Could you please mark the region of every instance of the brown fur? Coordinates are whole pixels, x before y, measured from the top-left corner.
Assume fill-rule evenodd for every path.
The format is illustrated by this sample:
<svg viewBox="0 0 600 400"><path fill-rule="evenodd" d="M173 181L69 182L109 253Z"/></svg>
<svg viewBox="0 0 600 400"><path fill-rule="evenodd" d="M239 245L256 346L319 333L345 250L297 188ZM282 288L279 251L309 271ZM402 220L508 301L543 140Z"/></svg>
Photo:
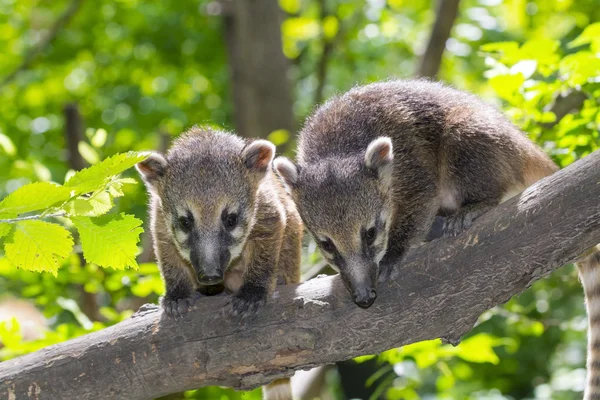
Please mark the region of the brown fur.
<svg viewBox="0 0 600 400"><path fill-rule="evenodd" d="M266 299L277 283L294 283L299 281L300 252L302 236L302 226L295 206L269 168L273 155L267 146L256 146L257 152L246 157L245 152L252 144L228 133L202 128L193 128L175 142L165 158L155 154L138 166L151 194L151 226L157 258L166 287L166 293L161 302L168 315L180 316L193 306L198 297L199 277L210 273L223 277L226 290L233 294L233 313L240 314L255 311ZM240 221L231 232L225 232L223 216L228 208L234 210ZM194 225L189 232L183 232L178 225L182 213L191 216ZM230 254L237 248L240 254Z"/></svg>
<svg viewBox="0 0 600 400"><path fill-rule="evenodd" d="M336 266L359 306L369 307L375 296L366 296L369 290L374 291L376 273L384 281L409 247L422 241L437 215L444 217L443 234L456 235L468 227L474 219L544 177L558 170L556 165L516 127L494 108L474 96L434 82L419 81L392 81L357 87L319 107L308 120L300 135L297 166L285 159L275 159L275 169L285 182L296 203L307 228L319 242L326 258ZM600 399L600 295L600 248L594 248L577 264L585 291L589 322L588 377L585 400ZM358 233L371 226L375 228L380 241L368 246ZM386 251L380 263L377 255L382 248ZM331 251L327 251L327 240L335 244ZM393 144L393 154L387 149L389 141Z"/></svg>

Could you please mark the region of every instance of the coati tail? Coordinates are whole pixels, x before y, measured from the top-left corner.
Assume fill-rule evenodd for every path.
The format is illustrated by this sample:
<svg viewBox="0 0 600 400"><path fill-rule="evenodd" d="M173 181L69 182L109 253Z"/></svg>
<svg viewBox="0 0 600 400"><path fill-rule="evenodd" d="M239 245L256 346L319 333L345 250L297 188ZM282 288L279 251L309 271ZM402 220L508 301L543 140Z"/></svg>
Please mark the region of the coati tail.
<svg viewBox="0 0 600 400"><path fill-rule="evenodd" d="M587 379L584 395L584 400L600 400L600 244L586 254L584 258L576 264L578 268L585 294L588 322Z"/></svg>
<svg viewBox="0 0 600 400"><path fill-rule="evenodd" d="M290 378L282 378L274 381L267 385L263 386L263 400L293 400Z"/></svg>

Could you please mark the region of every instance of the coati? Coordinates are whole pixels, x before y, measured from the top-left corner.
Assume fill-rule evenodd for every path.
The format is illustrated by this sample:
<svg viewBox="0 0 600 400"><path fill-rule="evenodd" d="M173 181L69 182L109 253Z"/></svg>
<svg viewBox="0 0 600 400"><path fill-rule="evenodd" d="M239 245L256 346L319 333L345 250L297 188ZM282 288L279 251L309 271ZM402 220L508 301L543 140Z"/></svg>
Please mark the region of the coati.
<svg viewBox="0 0 600 400"><path fill-rule="evenodd" d="M242 317L257 310L266 300L276 283L297 283L300 279L300 256L303 227L295 206L270 168L276 148L270 142L263 140L248 141L229 133L208 128L194 127L176 140L166 156L154 153L136 166L146 184L151 198L151 229L155 245L155 253L167 291L160 303L169 317L179 317L190 309L200 296L197 290L201 284L212 284L223 281L226 291L232 294L232 315ZM265 399L291 399L289 379L275 381L264 388Z"/></svg>
<svg viewBox="0 0 600 400"><path fill-rule="evenodd" d="M273 174L270 166L275 152L274 145L264 140L246 141L232 134L208 128L193 127L176 140L166 156L154 153L136 166L147 186L151 199L151 226L157 259L166 287L166 295L160 300L165 313L176 318L190 309L198 298L199 285L223 281L227 291L233 294L232 307L234 316L255 311L265 301L279 279L283 284L299 282L299 272L302 229L301 221L293 204Z"/></svg>
<svg viewBox="0 0 600 400"><path fill-rule="evenodd" d="M281 177L294 200L307 229L314 237L327 261L337 269L357 305L367 309L376 299L376 280L385 281L409 247L422 241L438 215L445 219L442 229L444 235L456 235L468 227L475 218L558 169L551 159L498 111L473 95L428 80L394 80L357 87L326 102L309 117L300 133L297 164L281 156L274 161L275 172ZM600 282L595 278L600 268L600 250L594 249L578 265L586 295L590 327L598 315L597 295L600 291ZM586 399L600 398L600 359L594 354L599 342L590 329Z"/></svg>

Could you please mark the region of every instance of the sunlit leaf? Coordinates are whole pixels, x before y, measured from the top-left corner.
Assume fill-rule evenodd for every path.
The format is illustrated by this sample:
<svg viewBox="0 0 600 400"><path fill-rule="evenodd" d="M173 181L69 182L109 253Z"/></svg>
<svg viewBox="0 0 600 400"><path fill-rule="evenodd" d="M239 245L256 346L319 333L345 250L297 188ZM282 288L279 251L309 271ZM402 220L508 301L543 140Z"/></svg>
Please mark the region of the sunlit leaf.
<svg viewBox="0 0 600 400"><path fill-rule="evenodd" d="M72 188L78 193L89 193L104 188L113 177L130 168L147 157L148 153L138 152L129 152L115 155L106 159L99 163L76 173L65 183L65 186Z"/></svg>
<svg viewBox="0 0 600 400"><path fill-rule="evenodd" d="M50 272L56 276L61 263L71 252L73 245L73 241L70 233L63 227L57 224L36 220L28 220L17 222L13 235L7 241L5 245L5 251L7 259L15 266L26 270L39 272L44 271Z"/></svg>
<svg viewBox="0 0 600 400"><path fill-rule="evenodd" d="M11 213L18 214L41 210L51 207L68 200L72 189L63 186L48 182L38 182L23 186L18 189L5 198L0 203L0 213Z"/></svg>
<svg viewBox="0 0 600 400"><path fill-rule="evenodd" d="M81 242L84 256L87 262L96 264L103 267L111 267L117 269L122 269L128 267L138 268L138 264L135 258L140 234L144 231L141 227L142 221L130 215L124 214L120 214L118 218L111 216L93 218L85 217L75 217L72 220L80 235Z"/></svg>

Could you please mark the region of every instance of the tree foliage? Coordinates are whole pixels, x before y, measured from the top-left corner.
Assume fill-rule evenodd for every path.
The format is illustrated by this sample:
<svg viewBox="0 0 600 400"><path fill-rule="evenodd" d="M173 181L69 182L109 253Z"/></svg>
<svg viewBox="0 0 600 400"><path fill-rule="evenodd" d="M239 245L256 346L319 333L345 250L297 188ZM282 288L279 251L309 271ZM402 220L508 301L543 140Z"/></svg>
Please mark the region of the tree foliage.
<svg viewBox="0 0 600 400"><path fill-rule="evenodd" d="M145 302L154 302L165 291L152 256L141 252L151 245L141 226L146 217L146 194L129 169L145 157L144 150L164 148L171 138L193 124L210 124L233 129L233 112L223 22L227 12L208 0L170 2L127 0L86 2L67 0L49 2L0 0L0 74L0 292L32 300L48 319L49 329L40 340L24 341L16 320L0 322L0 358L12 357L120 322ZM438 77L497 104L563 167L599 148L600 99L600 9L596 0L463 0ZM364 383L372 393L399 399L436 398L505 399L535 398L580 399L584 380L585 326L582 292L573 267L567 267L538 283L521 296L485 314L467 338L455 348L435 340L392 350L370 359L381 367ZM436 1L278 0L285 16L281 26L283 51L293 64L289 72L295 88L294 109L299 126L318 101L358 84L391 77L411 77L415 73L433 21ZM68 162L64 106L77 103L85 124L83 139L76 147L90 167L76 173ZM242 394L219 388L206 388L184 394L189 398L241 398ZM308 242L303 253L303 272L322 263L314 243ZM295 136L286 131L274 131L268 137L277 145L293 144ZM331 380L335 397L341 397L344 379ZM260 398L260 390L245 396Z"/></svg>

